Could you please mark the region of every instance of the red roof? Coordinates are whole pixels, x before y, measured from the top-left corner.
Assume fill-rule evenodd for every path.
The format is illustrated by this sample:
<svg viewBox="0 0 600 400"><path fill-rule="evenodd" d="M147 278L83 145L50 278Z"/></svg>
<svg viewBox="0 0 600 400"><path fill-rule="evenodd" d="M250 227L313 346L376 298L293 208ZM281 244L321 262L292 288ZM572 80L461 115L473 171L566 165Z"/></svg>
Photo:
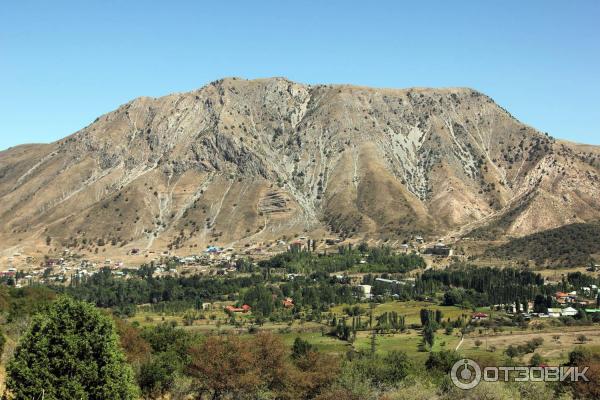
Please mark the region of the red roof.
<svg viewBox="0 0 600 400"><path fill-rule="evenodd" d="M249 305L245 304L242 307L238 308L231 305L226 306L225 309L226 310L232 312L247 312L251 310L251 308Z"/></svg>
<svg viewBox="0 0 600 400"><path fill-rule="evenodd" d="M489 316L486 314L481 312L477 312L472 315L473 318L486 318Z"/></svg>
<svg viewBox="0 0 600 400"><path fill-rule="evenodd" d="M289 308L293 307L294 305L293 300L290 298L286 298L286 299L282 301L284 307Z"/></svg>

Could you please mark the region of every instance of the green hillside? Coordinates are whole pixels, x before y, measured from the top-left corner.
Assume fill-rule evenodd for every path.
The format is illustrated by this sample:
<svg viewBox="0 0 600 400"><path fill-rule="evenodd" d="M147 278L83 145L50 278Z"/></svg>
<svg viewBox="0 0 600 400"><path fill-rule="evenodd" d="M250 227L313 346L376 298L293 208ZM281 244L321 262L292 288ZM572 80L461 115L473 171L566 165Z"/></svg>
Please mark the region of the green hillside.
<svg viewBox="0 0 600 400"><path fill-rule="evenodd" d="M523 260L534 260L538 265L551 266L580 266L587 265L592 262L595 254L600 254L600 223L580 223L568 225L558 228L540 232L520 238L514 239L507 243L487 250L485 256L489 257L508 258Z"/></svg>

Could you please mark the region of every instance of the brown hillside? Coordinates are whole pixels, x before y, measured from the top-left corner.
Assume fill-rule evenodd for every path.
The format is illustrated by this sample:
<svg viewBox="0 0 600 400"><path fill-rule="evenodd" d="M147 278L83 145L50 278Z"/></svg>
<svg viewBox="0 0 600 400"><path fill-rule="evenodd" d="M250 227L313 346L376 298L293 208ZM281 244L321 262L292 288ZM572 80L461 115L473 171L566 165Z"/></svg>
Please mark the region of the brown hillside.
<svg viewBox="0 0 600 400"><path fill-rule="evenodd" d="M248 81L232 78L214 82L196 91L157 98L138 98L103 116L84 129L53 144L20 146L0 153L0 237L5 253L42 245L49 236L53 242L93 251L100 241L126 250L134 247L153 249L202 247L210 243L225 245L250 243L299 233L381 238L400 238L419 233L429 237L467 235L522 235L577 222L593 221L600 217L599 153L597 147L558 142L516 120L488 97L471 89L377 89L339 85L303 85L279 78Z"/></svg>

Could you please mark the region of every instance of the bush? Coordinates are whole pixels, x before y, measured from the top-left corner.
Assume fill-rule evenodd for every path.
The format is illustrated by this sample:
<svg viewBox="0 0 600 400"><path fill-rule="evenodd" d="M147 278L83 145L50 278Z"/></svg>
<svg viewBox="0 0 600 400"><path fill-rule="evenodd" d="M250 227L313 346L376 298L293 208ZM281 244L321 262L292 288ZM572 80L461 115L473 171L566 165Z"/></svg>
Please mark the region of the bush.
<svg viewBox="0 0 600 400"><path fill-rule="evenodd" d="M588 339L585 334L581 334L577 336L577 341L580 343L585 343Z"/></svg>
<svg viewBox="0 0 600 400"><path fill-rule="evenodd" d="M174 352L164 352L156 355L147 363L141 365L138 381L141 389L144 394L155 396L161 396L168 392L173 387L177 374L182 367L180 357Z"/></svg>
<svg viewBox="0 0 600 400"><path fill-rule="evenodd" d="M294 342L292 348L292 358L297 359L306 356L309 352L314 350L312 345L307 341L302 339L299 337L297 337Z"/></svg>
<svg viewBox="0 0 600 400"><path fill-rule="evenodd" d="M133 383L133 375L120 348L113 321L89 304L64 297L53 304L45 314L39 314L35 316L28 330L21 340L7 369L8 373L7 387L15 399L28 399L44 397L48 399L90 399L134 399L137 395L137 389Z"/></svg>
<svg viewBox="0 0 600 400"><path fill-rule="evenodd" d="M386 385L390 386L398 383L406 377L412 369L412 364L407 356L404 352L396 351L392 351L384 356L372 356L359 358L351 363L351 367L357 370L358 375L369 381L372 386Z"/></svg>
<svg viewBox="0 0 600 400"><path fill-rule="evenodd" d="M429 356L425 363L426 368L429 370L444 373L444 374L449 373L453 365L461 358L459 354L454 351L442 351L440 352L432 352Z"/></svg>
<svg viewBox="0 0 600 400"><path fill-rule="evenodd" d="M540 354L536 353L534 353L531 358L530 361L530 366L539 366L543 364L544 362L544 360Z"/></svg>

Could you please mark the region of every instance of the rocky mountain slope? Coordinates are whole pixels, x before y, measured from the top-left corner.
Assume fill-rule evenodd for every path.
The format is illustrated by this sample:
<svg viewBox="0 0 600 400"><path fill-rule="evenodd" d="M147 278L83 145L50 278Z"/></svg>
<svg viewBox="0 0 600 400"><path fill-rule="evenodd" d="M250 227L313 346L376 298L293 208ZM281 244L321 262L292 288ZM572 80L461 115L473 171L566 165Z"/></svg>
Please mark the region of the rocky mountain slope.
<svg viewBox="0 0 600 400"><path fill-rule="evenodd" d="M20 146L0 153L0 248L9 251L52 242L93 252L98 245L153 249L202 247L208 244L237 245L301 234L324 238L332 235L400 239L417 233L428 237L468 235L522 235L571 223L591 221L600 218L600 151L595 147L559 142L523 124L483 94L466 88L428 89L378 89L341 85L303 85L280 78L247 81L229 77L194 91L157 98L138 98L103 116L75 134L53 144Z"/></svg>

